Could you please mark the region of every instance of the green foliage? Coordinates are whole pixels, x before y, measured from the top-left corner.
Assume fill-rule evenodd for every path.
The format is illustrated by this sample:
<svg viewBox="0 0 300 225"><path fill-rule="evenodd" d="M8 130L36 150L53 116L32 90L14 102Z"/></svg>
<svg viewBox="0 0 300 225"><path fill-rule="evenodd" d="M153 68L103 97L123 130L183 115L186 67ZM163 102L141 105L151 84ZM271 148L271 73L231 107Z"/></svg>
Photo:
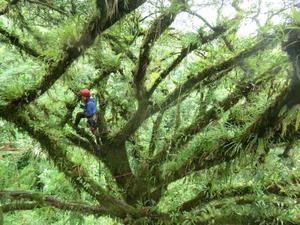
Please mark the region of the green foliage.
<svg viewBox="0 0 300 225"><path fill-rule="evenodd" d="M296 23L300 24L300 11L295 9L292 11L292 15L293 19L297 22Z"/></svg>
<svg viewBox="0 0 300 225"><path fill-rule="evenodd" d="M0 28L3 28L4 27L4 23L3 20L0 20Z"/></svg>
<svg viewBox="0 0 300 225"><path fill-rule="evenodd" d="M182 6L177 3L168 8L169 1L147 1L146 5L121 19L105 30L97 37L92 37L86 26L97 16L95 1L88 0L78 1L48 1L21 1L7 12L0 21L0 26L43 55L40 59L31 56L2 34L0 34L0 131L0 190L23 190L55 196L65 202L73 202L104 207L109 213L101 215L73 210L57 209L49 205L28 211L2 213L1 205L13 203L31 203L35 200L0 198L0 224L79 224L169 224L251 224L299 224L300 207L297 198L300 192L300 161L298 135L300 123L300 111L298 105L290 109L282 106L277 123L264 134L246 133L252 125L262 126L259 117L271 106L278 95L287 85L286 80L294 67L286 63L288 57L281 49L279 44L284 38L286 25L283 14L281 26L270 19L257 28L257 36L238 33L249 19L254 21L263 15L272 18L274 9L271 4L261 12L258 3L269 5L270 1L258 1L248 7L240 1L209 1L200 6L196 2L188 1L186 7L207 16L202 10L218 12L218 18L209 15L209 22L213 26L227 24L230 29L225 34L204 45L199 39L214 32L201 18L193 28L192 23L197 16L184 17L189 13L185 12L156 40L147 60L138 58L143 51L141 46L154 18L164 13L179 11ZM90 88L97 101L97 109L102 117L100 150L94 147L96 142L83 118L77 131L71 124L76 113L83 110L76 105L76 93L82 88ZM38 86L52 68L56 68L52 75L59 77L49 87L45 83L46 92L28 104L18 105L7 115L6 106L11 100ZM223 64L221 69L215 66L247 49L263 37L269 37L277 42L263 51L255 52L251 56L229 65ZM197 44L198 48L184 57L160 84L149 99L144 99L148 106L136 96L144 91L150 90L153 85L180 54L186 54L181 50L192 44ZM128 203L148 219L126 212L126 216L116 216L119 205L110 206L111 199ZM73 62L68 52L78 39L82 45L86 41L94 44ZM146 76L141 80L146 90L138 90L134 78L136 69L146 70ZM98 201L95 195L84 191L94 185L98 195L103 190L107 201ZM236 103L227 108L221 103L239 90ZM199 83L192 79L201 71L215 68ZM213 166L195 172L196 163L210 163L211 159ZM184 204L198 196L199 200L188 210L183 209ZM267 75L263 72L281 64L282 70ZM290 13L296 22L300 23L300 12L294 9ZM188 90L172 99L172 93L179 89L183 90L189 85ZM195 129L203 123L207 120L201 131L187 131L190 125ZM251 81L255 82L248 92L242 85ZM163 115L158 127L154 127L156 118ZM226 9L236 10L231 16L227 16ZM1 9L6 7L8 1L0 1ZM181 136L186 143L176 145ZM137 68L141 60L149 63ZM187 20L188 27L183 27L183 20ZM154 149L149 148L151 140L155 145ZM289 147L288 157L282 157ZM76 183L86 179L81 187ZM114 20L113 15L104 26ZM160 31L158 26L155 31L158 36ZM211 108L215 112L208 117ZM152 114L152 110L157 108L158 112ZM68 68L59 68L60 63ZM218 77L225 70L224 77ZM121 139L129 133L129 138ZM101 30L105 24L99 24ZM111 1L116 4L122 1ZM166 99L172 100L169 105ZM157 160L161 152L163 156Z"/></svg>
<svg viewBox="0 0 300 225"><path fill-rule="evenodd" d="M72 43L74 43L74 41L78 39L79 35L82 31L82 22L79 16L75 16L67 19L64 22L60 27L49 32L49 36L45 38L47 38L47 45L51 48L47 48L47 50L43 53L51 57L57 57L57 54L61 52L60 51L61 48L65 48L72 47Z"/></svg>

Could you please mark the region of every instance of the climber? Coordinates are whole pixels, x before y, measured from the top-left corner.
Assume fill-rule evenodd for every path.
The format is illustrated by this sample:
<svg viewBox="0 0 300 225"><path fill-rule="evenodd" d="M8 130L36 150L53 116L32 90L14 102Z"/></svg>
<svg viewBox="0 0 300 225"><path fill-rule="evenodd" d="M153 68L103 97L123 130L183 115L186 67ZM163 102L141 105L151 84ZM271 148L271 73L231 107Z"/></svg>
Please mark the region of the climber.
<svg viewBox="0 0 300 225"><path fill-rule="evenodd" d="M82 112L77 113L74 125L77 126L82 118L87 118L87 121L90 128L93 133L95 133L97 129L96 107L96 100L92 97L89 89L82 89L81 91L80 89L79 95L84 103L79 106L85 110Z"/></svg>

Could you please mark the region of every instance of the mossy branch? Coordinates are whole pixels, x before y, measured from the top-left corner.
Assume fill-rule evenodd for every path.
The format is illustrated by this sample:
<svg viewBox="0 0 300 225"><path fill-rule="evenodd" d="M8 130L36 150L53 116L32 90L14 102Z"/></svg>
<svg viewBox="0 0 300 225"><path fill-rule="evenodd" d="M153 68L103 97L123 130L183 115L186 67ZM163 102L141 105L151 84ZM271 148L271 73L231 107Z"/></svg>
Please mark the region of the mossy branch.
<svg viewBox="0 0 300 225"><path fill-rule="evenodd" d="M222 199L231 197L248 195L255 194L257 190L256 190L254 185L241 185L243 186L232 187L221 190L223 191L218 192L218 194L211 197L206 194L208 193L202 192L201 192L196 196L190 200L185 202L177 208L181 211L189 211L196 207L203 206L204 206L210 202L217 200L223 201L222 200ZM283 183L275 183L271 182L271 183L264 185L266 187L262 187L262 191L267 195L275 195L283 197L289 197L289 193L287 193L285 188L291 184ZM296 193L293 193L293 197L297 200L300 196L300 192Z"/></svg>
<svg viewBox="0 0 300 225"><path fill-rule="evenodd" d="M154 152L156 148L156 144L158 140L159 134L159 128L161 124L164 114L165 113L159 113L157 116L157 117L154 123L152 128L152 132L151 139L149 145L149 153L151 156Z"/></svg>
<svg viewBox="0 0 300 225"><path fill-rule="evenodd" d="M4 190L6 191L0 191L0 199L5 200L18 201L18 203L5 204L1 206L3 211L4 212L8 212L18 210L29 210L37 208L46 207L53 207L58 209L74 211L84 213L84 214L109 215L109 212L102 206L91 205L86 203L82 203L71 201L72 202L63 201L54 196L48 195L44 195L40 193L37 193L25 191L10 191ZM20 202L20 200L26 200L35 201L30 203L24 202Z"/></svg>
<svg viewBox="0 0 300 225"><path fill-rule="evenodd" d="M0 27L0 34L6 38L6 39L10 41L8 42L15 46L29 55L34 57L43 59L46 57L42 55L38 52L38 51L31 47L26 43L22 43L22 42L19 37L15 36L17 35L12 34Z"/></svg>
<svg viewBox="0 0 300 225"><path fill-rule="evenodd" d="M171 8L175 6L172 5L176 3L176 1L175 0L173 3L167 11L167 12L161 15L153 22L146 35L141 46L138 61L137 66L134 73L134 83L136 88L138 101L139 100L140 101L144 98L145 98L146 91L144 85L144 80L148 66L150 63L150 51L152 48L155 42L161 35L171 24L174 20L179 10L176 10L176 12L172 12Z"/></svg>

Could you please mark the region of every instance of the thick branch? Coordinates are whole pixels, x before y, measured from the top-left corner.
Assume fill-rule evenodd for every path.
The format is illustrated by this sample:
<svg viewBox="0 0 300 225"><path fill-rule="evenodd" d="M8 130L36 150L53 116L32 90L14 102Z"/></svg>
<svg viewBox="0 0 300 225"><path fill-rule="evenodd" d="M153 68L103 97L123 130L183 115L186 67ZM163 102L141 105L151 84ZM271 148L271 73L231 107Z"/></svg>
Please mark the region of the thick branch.
<svg viewBox="0 0 300 225"><path fill-rule="evenodd" d="M31 47L26 43L22 43L18 37L8 32L2 28L0 26L0 34L1 34L6 38L8 39L11 44L17 47L25 52L29 55L33 56L34 57L40 57L44 58L44 56L43 56L34 49Z"/></svg>
<svg viewBox="0 0 300 225"><path fill-rule="evenodd" d="M17 200L24 199L34 201L36 201L36 203L25 204L19 203L7 205L2 206L4 212L18 210L31 209L49 206L60 209L65 210L75 211L83 213L92 214L108 214L108 212L103 206L98 206L90 205L86 203L70 202L63 201L54 196L44 196L39 193L28 192L22 191L0 191L0 199L6 200L4 199ZM31 205L33 208L28 207Z"/></svg>
<svg viewBox="0 0 300 225"><path fill-rule="evenodd" d="M200 206L202 206L212 201L225 198L238 196L242 196L256 193L255 187L250 185L243 185L245 186L236 187L232 188L232 187L224 189L216 195L212 197L208 197L206 192L201 192L195 197L179 206L180 211L188 211L195 207ZM289 192L288 194L285 189L288 184L283 183L281 184L271 183L267 185L266 184L262 191L266 194L274 194L280 196L289 196ZM296 198L300 198L300 193L295 193L292 195Z"/></svg>
<svg viewBox="0 0 300 225"><path fill-rule="evenodd" d="M13 203L9 204L5 204L0 206L0 210L4 211L2 212L4 213L13 211L24 210L32 210L36 208L41 208L41 206L37 203Z"/></svg>
<svg viewBox="0 0 300 225"><path fill-rule="evenodd" d="M173 8L175 3L173 3L170 7L167 12L163 14L156 19L151 26L144 39L141 47L139 56L137 66L134 73L134 83L136 87L137 95L137 97L139 101L144 98L145 93L144 86L144 80L148 66L150 62L150 51L153 46L155 42L161 35L171 24L174 20L177 13L178 13L178 9L176 12L172 12L172 6Z"/></svg>
<svg viewBox="0 0 300 225"><path fill-rule="evenodd" d="M147 114L148 103L146 102L139 102L137 111L135 112L129 120L123 127L110 141L116 145L119 145L123 143L138 129L145 119L145 118ZM109 145L111 144L109 143L108 143Z"/></svg>
<svg viewBox="0 0 300 225"><path fill-rule="evenodd" d="M98 147L94 141L94 144L93 144L88 141L80 136L76 135L72 133L67 133L65 136L70 142L83 149L93 155L99 159L101 159L100 152L98 149Z"/></svg>
<svg viewBox="0 0 300 225"><path fill-rule="evenodd" d="M181 209L179 210L182 211L188 211L195 207L207 204L208 203L211 201L218 199L220 199L237 196L242 196L248 194L255 192L254 191L252 186L240 186L242 187L231 188L227 190L227 189L221 191L218 195L211 198L207 196L207 193L203 192L201 192L194 198L190 200L185 202L177 208Z"/></svg>
<svg viewBox="0 0 300 225"><path fill-rule="evenodd" d="M105 80L98 85L98 91L99 89L97 96L99 107L98 106L99 110L97 113L98 123L98 128L99 132L102 142L106 142L108 138L109 132L109 130L107 122L105 117L106 107L107 109L106 104L105 95L104 95L108 79L108 77L107 76Z"/></svg>
<svg viewBox="0 0 300 225"><path fill-rule="evenodd" d="M156 119L153 125L151 139L149 145L149 155L150 153L151 157L154 152L156 147L157 139L158 137L160 124L161 124L164 113L159 113L161 114L158 114Z"/></svg>
<svg viewBox="0 0 300 225"><path fill-rule="evenodd" d="M178 134L178 130L180 125L181 125L181 102L180 95L177 101L177 104L175 118L174 124L172 137L171 137L169 141L166 141L166 149L168 149L168 151L173 151L171 150L174 145L176 140L175 138Z"/></svg>

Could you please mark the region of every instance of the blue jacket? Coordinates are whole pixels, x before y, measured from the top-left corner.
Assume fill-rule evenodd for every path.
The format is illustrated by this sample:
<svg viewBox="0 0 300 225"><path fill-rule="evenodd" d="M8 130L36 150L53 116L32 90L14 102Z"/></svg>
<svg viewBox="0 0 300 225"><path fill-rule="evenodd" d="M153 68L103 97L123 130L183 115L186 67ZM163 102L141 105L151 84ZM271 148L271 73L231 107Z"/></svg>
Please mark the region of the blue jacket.
<svg viewBox="0 0 300 225"><path fill-rule="evenodd" d="M84 114L88 117L89 117L93 116L96 112L96 100L92 97L88 97L86 101L85 100L84 109Z"/></svg>

